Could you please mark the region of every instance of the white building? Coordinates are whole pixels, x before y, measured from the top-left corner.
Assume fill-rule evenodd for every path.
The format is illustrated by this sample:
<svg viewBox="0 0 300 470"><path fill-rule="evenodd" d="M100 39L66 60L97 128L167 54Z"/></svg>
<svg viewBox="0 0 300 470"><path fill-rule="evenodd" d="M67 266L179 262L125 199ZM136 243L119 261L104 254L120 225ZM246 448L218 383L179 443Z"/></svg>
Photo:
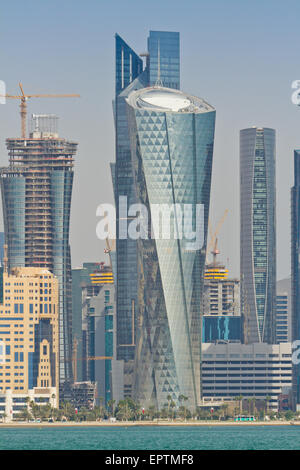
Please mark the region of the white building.
<svg viewBox="0 0 300 470"><path fill-rule="evenodd" d="M278 410L278 398L284 388L291 387L292 380L291 343L282 343L278 345L272 345L264 343L257 343L249 345L245 345L240 343L203 343L202 348L202 384L203 402L218 399L230 401L236 397L264 399L270 396L270 409Z"/></svg>

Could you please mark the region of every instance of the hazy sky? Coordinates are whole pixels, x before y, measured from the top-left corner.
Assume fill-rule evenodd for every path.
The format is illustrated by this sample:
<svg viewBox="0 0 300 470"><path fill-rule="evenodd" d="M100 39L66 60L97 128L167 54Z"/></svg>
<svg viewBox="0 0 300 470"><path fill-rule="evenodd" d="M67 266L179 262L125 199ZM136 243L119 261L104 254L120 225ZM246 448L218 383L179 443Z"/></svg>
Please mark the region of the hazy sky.
<svg viewBox="0 0 300 470"><path fill-rule="evenodd" d="M152 0L148 1L140 0L0 0L0 79L6 81L8 94L18 93L18 82L22 81L26 93L80 93L81 99L32 99L29 103L29 113L57 113L60 117L60 135L79 142L79 150L76 159L71 225L72 264L78 267L83 261L104 260L103 243L96 239L96 208L100 203L113 201L109 162L114 161L114 128L111 103L114 93L114 33L118 32L138 54L146 50L146 41L149 30L179 31L181 43L181 89L203 98L216 107L217 113L211 204L211 223L214 228L227 207L229 213L219 234L220 259L229 260L230 274L239 276L239 130L254 125L276 128L277 138L277 265L278 278L288 276L290 271L290 190L293 178L293 149L300 146L300 109L291 103L291 82L300 78L299 32L300 0ZM17 100L11 100L5 105L0 105L0 166L6 166L8 160L5 148L5 138L20 136L20 120Z"/></svg>

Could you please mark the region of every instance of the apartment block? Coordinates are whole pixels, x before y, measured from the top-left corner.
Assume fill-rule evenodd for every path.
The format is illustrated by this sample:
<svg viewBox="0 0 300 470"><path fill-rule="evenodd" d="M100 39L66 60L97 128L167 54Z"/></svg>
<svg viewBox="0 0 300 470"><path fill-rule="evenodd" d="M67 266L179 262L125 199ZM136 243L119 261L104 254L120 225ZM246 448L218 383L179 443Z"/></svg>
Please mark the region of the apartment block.
<svg viewBox="0 0 300 470"><path fill-rule="evenodd" d="M0 415L7 412L8 403L18 403L28 396L37 401L46 403L51 401L52 406L58 406L59 384L59 324L58 281L52 273L45 269L28 267L12 268L10 273L3 271L3 301L0 305L0 403ZM8 416L12 416L15 408L12 406Z"/></svg>

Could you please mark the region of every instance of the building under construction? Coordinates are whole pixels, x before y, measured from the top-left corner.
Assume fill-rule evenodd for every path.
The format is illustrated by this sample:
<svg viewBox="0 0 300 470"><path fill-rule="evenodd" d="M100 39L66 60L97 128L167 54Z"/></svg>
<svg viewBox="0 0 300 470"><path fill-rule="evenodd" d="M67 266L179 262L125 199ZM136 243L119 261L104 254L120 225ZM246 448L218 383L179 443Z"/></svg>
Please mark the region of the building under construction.
<svg viewBox="0 0 300 470"><path fill-rule="evenodd" d="M60 382L72 379L71 360L72 331L71 324L72 295L70 250L69 243L69 229L71 198L72 191L74 158L77 148L77 144L58 137L57 129L57 117L52 115L33 115L33 128L28 137L10 138L6 140L9 158L9 167L0 169L0 177L4 220L5 240L7 247L8 268L30 266L48 269L59 279L59 292L60 314L59 320L60 340Z"/></svg>

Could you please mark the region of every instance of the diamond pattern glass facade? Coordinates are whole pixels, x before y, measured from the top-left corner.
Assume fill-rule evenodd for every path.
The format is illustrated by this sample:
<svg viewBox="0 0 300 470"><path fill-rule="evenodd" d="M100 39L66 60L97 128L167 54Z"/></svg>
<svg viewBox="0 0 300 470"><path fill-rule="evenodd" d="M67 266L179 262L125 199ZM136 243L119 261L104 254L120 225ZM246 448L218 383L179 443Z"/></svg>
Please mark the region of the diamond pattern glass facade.
<svg viewBox="0 0 300 470"><path fill-rule="evenodd" d="M200 368L201 334L201 315L200 311L205 257L206 237L209 208L215 116L215 109L206 104L195 111L176 112L161 109L151 105L143 107L136 104L139 98L150 92L148 88L131 94L127 100L132 154L137 200L146 205L151 219L153 204L202 204L204 208L204 244L202 248L193 251L188 249L186 239L156 239L138 240L138 333L137 337L134 391L135 398L144 406L154 405L160 408L166 404L170 395L177 405L181 393L189 399L188 406L195 408L200 401L201 391ZM150 91L182 96L182 92L175 92L169 89L154 87ZM196 227L195 213L193 213L193 227ZM173 212L173 222L179 223Z"/></svg>
<svg viewBox="0 0 300 470"><path fill-rule="evenodd" d="M260 342L275 343L276 272L276 236L275 207L276 203L275 194L275 131L270 128L253 128L242 130L240 134L240 182L241 204L240 208L241 222L241 273L243 328L244 342L249 343Z"/></svg>

